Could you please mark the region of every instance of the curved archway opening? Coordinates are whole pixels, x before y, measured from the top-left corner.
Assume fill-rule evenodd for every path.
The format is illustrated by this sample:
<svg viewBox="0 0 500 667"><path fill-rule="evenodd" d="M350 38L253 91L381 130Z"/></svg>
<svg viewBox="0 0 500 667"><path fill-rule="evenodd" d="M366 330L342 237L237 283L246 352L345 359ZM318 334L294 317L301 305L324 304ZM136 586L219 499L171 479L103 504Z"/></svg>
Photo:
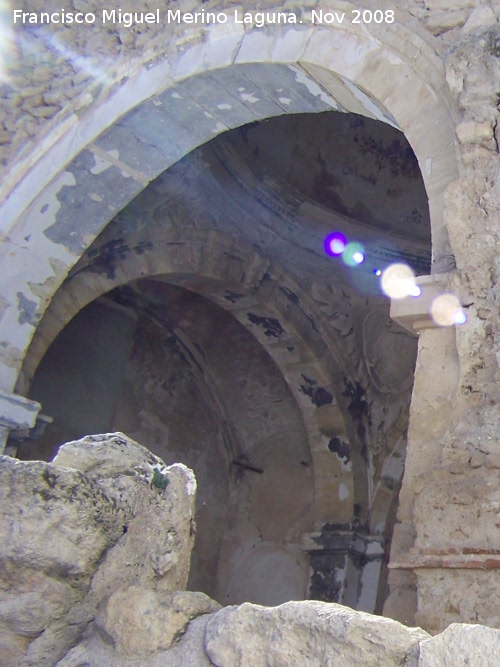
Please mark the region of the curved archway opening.
<svg viewBox="0 0 500 667"><path fill-rule="evenodd" d="M418 268L430 262L429 220L425 192L414 155L398 131L357 116L334 114L282 117L224 134L164 172L112 221L83 256L54 299L40 325L24 367L25 388L50 342L83 306L117 287L126 298L126 283L154 275L150 288L162 298L145 297L146 283L141 284L139 301L154 303L177 338L193 316L176 308L173 295L197 292L225 307L262 345L274 361L280 381L290 394L300 428L287 427L282 433L259 440L258 454L273 452L272 467L287 472L268 489L265 475L249 454L252 430L241 425L249 419L250 405L239 420L237 407L222 410L221 423L237 422L245 436L219 435L218 458L205 467L212 472L220 465L251 478L245 503L252 502L265 523L255 530L261 535L284 526L268 512L270 505L286 506L293 494L295 474L306 480L309 466L315 482L307 487L314 498L300 505L296 534L274 532L274 537L238 545L220 534L204 576L213 583L202 588L226 601L248 600L248 588L241 587L241 568L251 571L263 595L268 595L270 574L282 562L285 582L276 598L253 598L268 603L305 591L306 553L313 568L309 596L336 600L370 611L380 610L385 595L380 574L384 566L384 546L392 531L394 499L400 480L416 341L388 320L388 302L380 293L373 267L401 256ZM366 247L367 261L353 267L323 253L324 236L339 228ZM238 396L234 385L220 392L204 376L198 379L211 405L222 406L221 396ZM182 344L192 358L197 359L193 328ZM217 569L215 552L234 564L223 574ZM225 369L232 383L250 372L240 368L236 371ZM214 326L210 343L225 347L224 339ZM220 314L194 320L196 325L225 318ZM236 513L233 520L246 535L245 520ZM138 439L149 447L148 430L138 432ZM292 434L297 441L293 456L288 449ZM227 474L221 488L230 489L232 476ZM291 460L301 467L291 472L285 463ZM245 337L245 352L256 349ZM261 400L267 396L263 389L253 394ZM152 360L143 362L154 377ZM165 409L165 429L172 417ZM208 488L218 483L208 475ZM115 307L119 292L111 292ZM122 409L129 417L135 410Z"/></svg>
<svg viewBox="0 0 500 667"><path fill-rule="evenodd" d="M55 419L38 443L36 456L50 459L60 443L80 437L88 432L121 431L143 444L169 464L181 460L194 470L198 481L196 545L193 554L189 586L194 590L201 590L225 603L241 603L253 589L253 601L273 604L306 597L308 570L305 554L300 550L300 534L311 528L314 497L313 467L302 416L279 370L252 335L229 314L198 294L164 282L144 280L117 288L81 310L55 340L40 365L30 392ZM259 572L270 557L276 565L281 559L288 574L285 579L261 582ZM241 590L241 559L245 554L246 567L254 571L254 578L245 577L246 593ZM19 456L33 455L32 448L20 448Z"/></svg>
<svg viewBox="0 0 500 667"><path fill-rule="evenodd" d="M143 190L146 184L197 146L232 127L286 113L315 112L336 109L353 111L391 123L402 129L414 148L429 192L435 259L450 253L444 217L444 188L455 176L454 139L449 102L443 92L441 67L419 37L405 28L406 42L389 31L386 44L368 33L318 26L305 30L271 33L269 41L256 39L257 31L242 35L237 30L222 38L226 45L240 43L236 59L230 50L221 60L217 36L143 69L134 69L135 74L81 118L69 123L63 134L55 129L49 147L42 158L13 170L17 180L5 202L1 217L9 239L5 246L5 270L12 278L3 319L0 323L1 337L10 362L0 366L0 381L6 390L12 390L31 336L50 299L83 252L114 215ZM17 317L18 301L30 300L30 316L20 324ZM432 85L428 84L428 63L432 63ZM43 285L33 292L26 284ZM433 118L432 125L422 122L422 118ZM335 50L330 46L335 33ZM408 59L409 44L414 51ZM420 58L423 49L428 57Z"/></svg>

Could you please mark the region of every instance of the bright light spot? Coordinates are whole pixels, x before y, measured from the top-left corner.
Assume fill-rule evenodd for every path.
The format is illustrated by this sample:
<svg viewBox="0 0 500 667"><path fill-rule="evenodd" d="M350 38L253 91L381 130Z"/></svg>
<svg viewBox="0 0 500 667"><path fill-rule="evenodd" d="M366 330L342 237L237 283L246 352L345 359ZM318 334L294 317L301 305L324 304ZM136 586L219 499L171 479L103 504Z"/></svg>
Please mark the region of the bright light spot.
<svg viewBox="0 0 500 667"><path fill-rule="evenodd" d="M373 271L374 275L379 276L381 276L382 272L380 269L374 269Z"/></svg>
<svg viewBox="0 0 500 667"><path fill-rule="evenodd" d="M386 295L393 299L402 299L408 296L419 296L421 293L421 289L415 282L415 276L413 271L407 264L397 263L389 266L383 271L381 279L381 285L382 289Z"/></svg>
<svg viewBox="0 0 500 667"><path fill-rule="evenodd" d="M364 260L364 256L362 252L358 251L357 251L353 253L352 258L353 256L353 261L357 263L358 264L362 263Z"/></svg>
<svg viewBox="0 0 500 667"><path fill-rule="evenodd" d="M330 248L333 254L338 255L342 253L344 249L345 245L343 241L342 240L337 238L330 241Z"/></svg>
<svg viewBox="0 0 500 667"><path fill-rule="evenodd" d="M364 249L362 245L356 242L349 242L346 246L344 251L342 255L342 258L345 264L352 267L360 264L364 261L365 257L364 253Z"/></svg>
<svg viewBox="0 0 500 667"><path fill-rule="evenodd" d="M347 243L345 236L339 232L334 232L326 237L324 241L324 247L325 253L331 256L338 256L343 253Z"/></svg>
<svg viewBox="0 0 500 667"><path fill-rule="evenodd" d="M440 326L452 326L456 324L463 324L468 320L460 304L459 299L453 294L447 293L439 296L434 300L431 306L431 315L436 324Z"/></svg>

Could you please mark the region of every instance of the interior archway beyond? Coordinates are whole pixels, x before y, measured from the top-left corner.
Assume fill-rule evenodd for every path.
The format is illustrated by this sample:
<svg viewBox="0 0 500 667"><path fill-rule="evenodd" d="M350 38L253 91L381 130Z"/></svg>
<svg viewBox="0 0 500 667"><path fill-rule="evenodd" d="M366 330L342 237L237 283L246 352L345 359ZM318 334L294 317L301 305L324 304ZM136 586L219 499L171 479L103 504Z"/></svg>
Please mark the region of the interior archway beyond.
<svg viewBox="0 0 500 667"><path fill-rule="evenodd" d="M31 394L55 420L42 438L46 451L89 430L123 430L169 462L181 460L194 468L199 480L199 531L191 585L231 604L245 600L271 604L308 596L338 600L369 611L380 611L385 595L383 575L403 466L408 409L416 350L415 340L388 319L388 303L379 291L374 271L400 258L422 274L430 268L430 225L427 198L417 161L405 137L389 125L357 115L329 112L283 116L232 130L200 148L163 173L109 224L75 267L50 306L36 334L23 371L29 383L47 346L54 340L33 378ZM185 252L200 271L209 254L211 238L226 238L225 267L232 274L219 291L193 270L188 280L175 276L175 249L184 238ZM364 245L367 261L355 269L323 254L323 237L335 229ZM158 279L152 257L159 248L172 258L170 276ZM26 443L19 448L20 457L32 458L35 445ZM77 284L83 293L77 302L69 303ZM250 267L246 261L248 246L256 256Z"/></svg>

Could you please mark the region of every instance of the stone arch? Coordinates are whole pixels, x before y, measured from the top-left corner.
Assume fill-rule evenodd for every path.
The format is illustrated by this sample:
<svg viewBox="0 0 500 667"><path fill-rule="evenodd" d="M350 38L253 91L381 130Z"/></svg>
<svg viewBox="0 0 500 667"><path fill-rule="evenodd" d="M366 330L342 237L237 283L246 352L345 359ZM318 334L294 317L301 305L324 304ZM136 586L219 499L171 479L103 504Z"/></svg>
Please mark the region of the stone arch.
<svg viewBox="0 0 500 667"><path fill-rule="evenodd" d="M93 104L85 118L71 118L65 128L55 128L46 145L51 145L30 171L27 161L14 165L11 176L20 182L16 188L9 181L10 195L4 206L2 218L9 240L4 242L2 257L5 273L10 276L8 298L1 326L3 364L0 369L0 385L7 391L12 390L30 339L48 303L79 256L115 214L160 172L198 145L226 129L254 120L288 112L319 111L332 108L355 111L393 123L406 134L420 163L429 198L435 256L449 252L443 192L456 175L453 125L453 110L445 92L443 67L419 27L398 9L395 16L401 19L393 29L377 26L369 32L362 26L308 27L283 30L252 30L245 32L235 25L222 32L209 28L208 38L146 68L142 62L133 61L134 74L102 102ZM224 109L215 95L221 85L235 102L231 109ZM171 129L162 137L161 128ZM187 111L195 112L188 120Z"/></svg>
<svg viewBox="0 0 500 667"><path fill-rule="evenodd" d="M299 409L308 438L314 476L315 518L318 523L350 523L355 503L362 505L365 501L367 484L366 475L342 401L339 397L342 378L353 376L349 360L343 355L340 340L336 348L318 332L310 331L307 302L298 307L293 301L283 299L279 287L291 294L299 293L299 288L283 268L228 235L212 230L208 234L184 230L153 241L149 247L133 253L109 272L106 263L77 267L74 273L57 292L38 327L25 360L17 391L26 392L42 358L59 333L87 305L115 288L143 278L153 278L165 281L201 294L229 312L252 333L273 360L287 383ZM338 436L352 443L350 460L345 460L328 448L329 440L325 432ZM326 349L336 361L337 368L333 373L331 365L324 366ZM304 341L304 330L310 333L308 345ZM321 331L321 315L314 314ZM268 327L274 327L276 331L269 335Z"/></svg>
<svg viewBox="0 0 500 667"><path fill-rule="evenodd" d="M252 30L243 34L233 26L221 36L209 30L209 38L146 68L134 60L129 80L89 109L78 129L72 120L64 137L54 131L54 143L30 173L25 173L19 188L6 204L4 221L17 221L9 230L9 244L4 244L6 272L9 276L10 300L1 325L4 364L0 370L0 386L11 391L31 337L53 296L81 255L112 217L157 175L196 146L231 127L277 114L332 109L355 111L391 123L405 132L419 160L430 200L435 256L448 251L447 231L444 222L443 190L455 176L452 118L453 112L446 97L441 63L419 34L399 25L397 31L359 31L355 29L310 27L296 30ZM228 110L212 93L221 89L234 102ZM21 210L33 198L31 205Z"/></svg>

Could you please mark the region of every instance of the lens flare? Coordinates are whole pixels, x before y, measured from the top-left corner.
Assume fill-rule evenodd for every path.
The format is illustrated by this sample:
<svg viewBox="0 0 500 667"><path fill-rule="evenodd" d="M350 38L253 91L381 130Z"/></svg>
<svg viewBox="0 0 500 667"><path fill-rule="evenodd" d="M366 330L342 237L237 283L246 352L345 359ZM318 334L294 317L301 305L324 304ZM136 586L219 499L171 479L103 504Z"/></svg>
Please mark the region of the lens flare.
<svg viewBox="0 0 500 667"><path fill-rule="evenodd" d="M464 324L467 320L466 315L461 306L459 299L454 294L446 293L435 298L431 306L431 315L435 323L440 326L447 327L459 324Z"/></svg>
<svg viewBox="0 0 500 667"><path fill-rule="evenodd" d="M360 251L355 251L352 256L353 260L356 264L359 264L363 262L364 260L364 254Z"/></svg>
<svg viewBox="0 0 500 667"><path fill-rule="evenodd" d="M339 232L333 232L326 237L324 241L324 247L325 253L331 256L337 256L341 255L346 247L347 242L345 236Z"/></svg>
<svg viewBox="0 0 500 667"><path fill-rule="evenodd" d="M393 299L402 299L411 296L417 297L421 295L421 290L415 281L415 275L413 271L408 265L401 263L395 263L386 268L383 272L381 278L381 286L384 293L389 297Z"/></svg>
<svg viewBox="0 0 500 667"><path fill-rule="evenodd" d="M364 261L365 257L364 250L363 246L359 243L355 242L349 242L346 246L342 255L342 259L346 265L352 267L356 266L360 264Z"/></svg>

